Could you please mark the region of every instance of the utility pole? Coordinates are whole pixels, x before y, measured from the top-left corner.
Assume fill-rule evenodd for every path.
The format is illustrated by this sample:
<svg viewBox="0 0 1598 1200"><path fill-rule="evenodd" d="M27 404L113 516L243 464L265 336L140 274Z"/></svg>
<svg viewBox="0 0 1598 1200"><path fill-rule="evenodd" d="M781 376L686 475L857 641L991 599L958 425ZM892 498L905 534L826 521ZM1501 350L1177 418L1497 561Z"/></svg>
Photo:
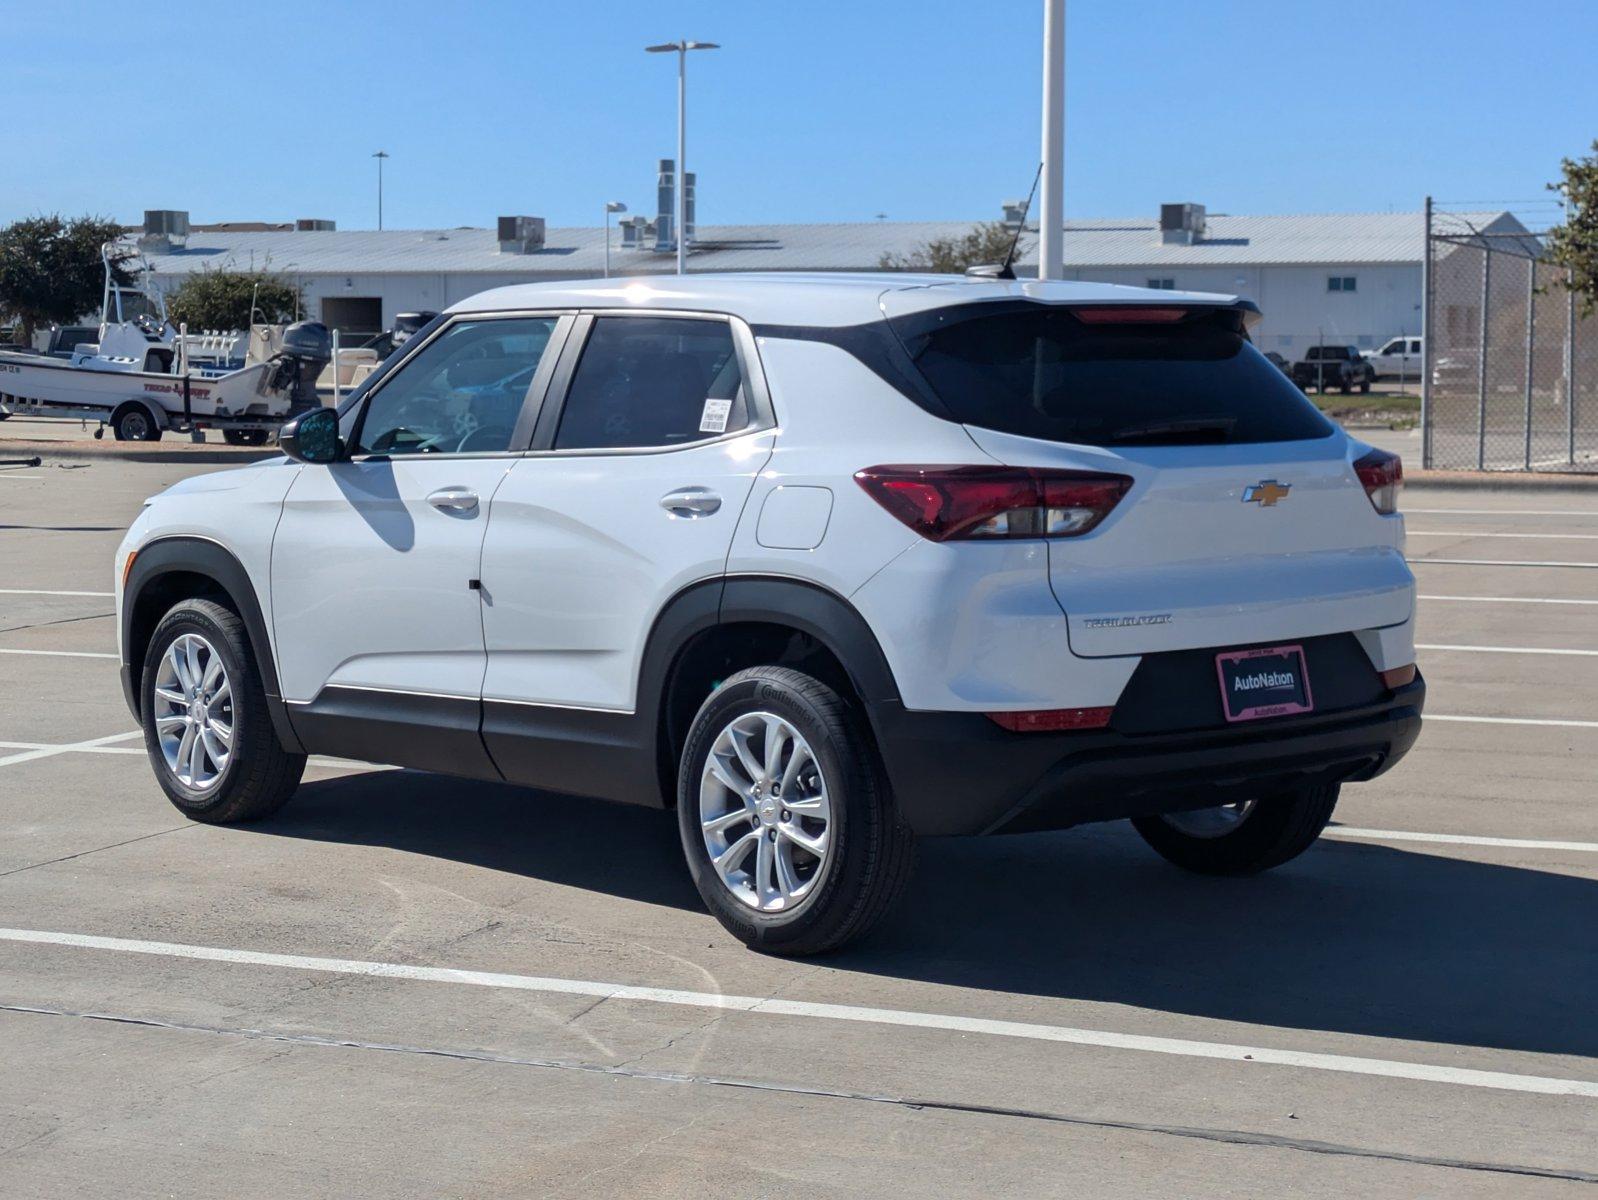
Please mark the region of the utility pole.
<svg viewBox="0 0 1598 1200"><path fill-rule="evenodd" d="M1042 136L1042 172L1039 211L1038 278L1043 279L1060 279L1064 278L1063 215L1064 91L1065 83L1065 0L1044 0Z"/></svg>
<svg viewBox="0 0 1598 1200"><path fill-rule="evenodd" d="M391 156L386 151L380 150L370 156L377 160L378 174L378 189L377 193L378 205L378 214L377 227L380 232L383 228L383 162Z"/></svg>

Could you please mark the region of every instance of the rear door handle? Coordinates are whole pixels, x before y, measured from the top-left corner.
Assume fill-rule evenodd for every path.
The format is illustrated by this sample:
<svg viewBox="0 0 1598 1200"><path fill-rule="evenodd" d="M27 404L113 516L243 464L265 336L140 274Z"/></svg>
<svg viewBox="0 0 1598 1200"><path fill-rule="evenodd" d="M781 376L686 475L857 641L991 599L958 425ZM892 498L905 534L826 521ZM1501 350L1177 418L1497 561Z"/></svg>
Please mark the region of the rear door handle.
<svg viewBox="0 0 1598 1200"><path fill-rule="evenodd" d="M686 518L693 518L712 514L719 510L722 502L720 497L709 489L697 487L682 489L669 493L661 498L660 506L673 515Z"/></svg>
<svg viewBox="0 0 1598 1200"><path fill-rule="evenodd" d="M426 497L427 502L435 508L446 511L463 512L474 510L478 507L479 499L478 494L470 488L462 487L447 487L435 491Z"/></svg>

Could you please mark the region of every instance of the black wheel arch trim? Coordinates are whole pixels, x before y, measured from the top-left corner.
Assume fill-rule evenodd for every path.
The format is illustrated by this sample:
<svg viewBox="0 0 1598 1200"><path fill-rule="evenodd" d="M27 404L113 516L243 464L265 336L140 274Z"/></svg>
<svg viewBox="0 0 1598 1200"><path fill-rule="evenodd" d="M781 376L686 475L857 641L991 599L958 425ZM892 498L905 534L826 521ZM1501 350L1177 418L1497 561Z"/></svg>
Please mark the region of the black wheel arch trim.
<svg viewBox="0 0 1598 1200"><path fill-rule="evenodd" d="M291 753L303 753L281 696L271 638L257 592L245 567L233 553L219 543L195 536L181 535L157 539L139 548L125 582L119 619L122 651L121 672L125 698L135 719L141 719L138 684L147 647L133 644L133 619L144 590L164 576L177 573L198 574L214 582L232 602L246 628L259 671L273 727L284 748Z"/></svg>
<svg viewBox="0 0 1598 1200"><path fill-rule="evenodd" d="M881 649L863 617L844 598L826 588L791 577L734 575L704 579L684 587L662 606L653 623L641 657L634 710L630 713L523 704L485 696L483 708L483 739L498 768L510 782L631 802L669 806L674 797L678 748L666 726L673 678L694 638L717 627L740 623L763 623L788 627L811 636L839 661L876 725L875 709L898 701L897 687Z"/></svg>

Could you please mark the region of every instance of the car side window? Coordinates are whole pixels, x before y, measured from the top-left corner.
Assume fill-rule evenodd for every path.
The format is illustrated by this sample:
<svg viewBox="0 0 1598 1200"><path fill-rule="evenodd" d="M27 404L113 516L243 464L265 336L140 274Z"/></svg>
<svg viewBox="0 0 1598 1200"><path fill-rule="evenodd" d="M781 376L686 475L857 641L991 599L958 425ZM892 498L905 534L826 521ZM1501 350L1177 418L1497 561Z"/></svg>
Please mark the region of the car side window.
<svg viewBox="0 0 1598 1200"><path fill-rule="evenodd" d="M507 451L529 388L558 321L555 317L464 320L447 327L370 396L362 415L353 452L358 454L397 455L440 453L490 453Z"/></svg>
<svg viewBox="0 0 1598 1200"><path fill-rule="evenodd" d="M690 318L598 316L572 379L554 442L554 449L656 448L697 442L747 428L750 421L746 392L731 328L725 320Z"/></svg>

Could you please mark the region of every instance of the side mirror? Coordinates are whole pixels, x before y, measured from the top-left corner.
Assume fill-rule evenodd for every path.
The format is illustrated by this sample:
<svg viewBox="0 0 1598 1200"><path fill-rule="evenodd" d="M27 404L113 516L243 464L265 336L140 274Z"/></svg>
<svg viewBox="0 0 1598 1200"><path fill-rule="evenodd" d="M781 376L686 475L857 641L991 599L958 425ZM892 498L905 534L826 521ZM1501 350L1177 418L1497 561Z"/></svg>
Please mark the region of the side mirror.
<svg viewBox="0 0 1598 1200"><path fill-rule="evenodd" d="M345 456L345 448L339 436L339 415L333 408L319 408L306 413L282 426L278 434L279 448L291 459L304 463L319 464L336 462Z"/></svg>

